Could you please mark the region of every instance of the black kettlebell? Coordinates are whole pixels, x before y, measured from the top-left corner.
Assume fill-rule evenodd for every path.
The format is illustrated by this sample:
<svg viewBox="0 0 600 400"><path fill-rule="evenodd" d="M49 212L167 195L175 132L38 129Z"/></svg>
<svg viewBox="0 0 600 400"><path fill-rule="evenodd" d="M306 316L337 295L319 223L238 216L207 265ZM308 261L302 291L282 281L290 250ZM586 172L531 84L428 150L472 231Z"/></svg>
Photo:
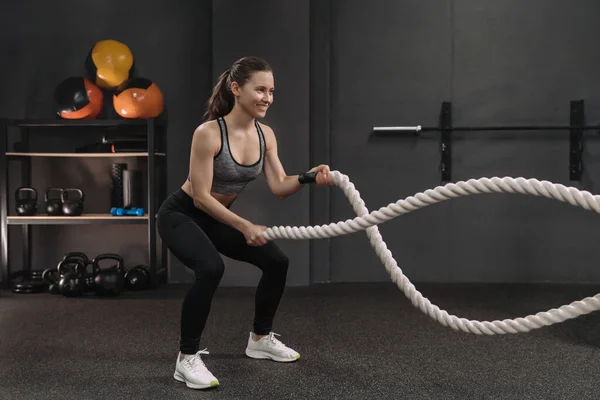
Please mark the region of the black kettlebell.
<svg viewBox="0 0 600 400"><path fill-rule="evenodd" d="M86 265L79 257L66 257L60 262L57 268L60 278L58 284L60 293L67 297L75 297L83 295L86 287L84 273Z"/></svg>
<svg viewBox="0 0 600 400"><path fill-rule="evenodd" d="M54 188L52 187L47 189L45 196L46 211L49 216L59 216L63 214L62 207L62 201L60 195L57 197L51 197L51 192L60 192L62 195L63 189L59 188Z"/></svg>
<svg viewBox="0 0 600 400"><path fill-rule="evenodd" d="M34 215L37 211L37 200L38 196L37 192L34 188L28 187L19 187L15 192L16 207L16 211L17 215L22 216L30 216ZM24 198L21 194L26 192L32 193Z"/></svg>
<svg viewBox="0 0 600 400"><path fill-rule="evenodd" d="M80 216L83 212L84 192L77 188L67 188L62 191L61 195L62 207L62 211L65 216ZM70 199L69 193L77 193L78 195L76 199Z"/></svg>
<svg viewBox="0 0 600 400"><path fill-rule="evenodd" d="M85 292L93 291L94 283L94 275L88 271L88 267L92 265L92 262L85 253L79 252L68 252L63 258L63 260L67 258L76 258L80 260L85 266L81 272L82 273L85 285Z"/></svg>
<svg viewBox="0 0 600 400"><path fill-rule="evenodd" d="M146 288L149 282L149 273L147 267L144 265L137 265L127 271L125 275L125 287L128 289L133 291L142 290Z"/></svg>
<svg viewBox="0 0 600 400"><path fill-rule="evenodd" d="M124 277L125 273L124 269L124 265L122 257L116 254L101 254L93 259L94 289L97 296L119 296L124 287L125 281ZM114 260L118 263L109 267L100 268L99 262L103 260Z"/></svg>

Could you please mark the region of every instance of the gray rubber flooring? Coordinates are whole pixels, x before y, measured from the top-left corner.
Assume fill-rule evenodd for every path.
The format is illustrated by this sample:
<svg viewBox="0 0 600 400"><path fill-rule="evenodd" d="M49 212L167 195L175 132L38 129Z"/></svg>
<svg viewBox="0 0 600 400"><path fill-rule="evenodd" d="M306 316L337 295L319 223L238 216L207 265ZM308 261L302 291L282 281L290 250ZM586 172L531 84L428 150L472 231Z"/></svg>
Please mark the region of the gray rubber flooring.
<svg viewBox="0 0 600 400"><path fill-rule="evenodd" d="M600 314L594 313L559 324L522 334L483 336L454 331L441 325L411 305L402 292L392 283L358 284L318 285L308 288L288 288L280 307L274 331L282 335L281 340L301 353L299 362L286 364L246 358L244 350L253 315L253 288L219 288L202 343L211 352L203 360L220 381L220 387L206 391L190 390L172 378L178 348L180 307L187 285L169 285L150 292L126 293L119 299L100 299L89 296L73 299L47 294L20 295L7 291L0 291L0 399L11 399L396 399L600 399ZM419 291L433 302L452 314L471 319L488 320L520 317L557 307L600 292L600 286L455 285L415 284Z"/></svg>

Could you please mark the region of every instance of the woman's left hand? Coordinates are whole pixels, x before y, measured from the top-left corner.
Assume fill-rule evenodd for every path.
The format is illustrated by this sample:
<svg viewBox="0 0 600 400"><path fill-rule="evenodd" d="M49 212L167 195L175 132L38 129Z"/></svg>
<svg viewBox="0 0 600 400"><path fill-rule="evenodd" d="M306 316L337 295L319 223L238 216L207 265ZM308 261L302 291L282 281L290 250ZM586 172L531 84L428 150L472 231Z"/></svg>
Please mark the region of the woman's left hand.
<svg viewBox="0 0 600 400"><path fill-rule="evenodd" d="M309 171L307 172L318 172L316 178L316 184L320 186L323 185L333 185L333 181L332 176L328 173L330 173L330 170L328 165L320 165L318 166L313 168Z"/></svg>

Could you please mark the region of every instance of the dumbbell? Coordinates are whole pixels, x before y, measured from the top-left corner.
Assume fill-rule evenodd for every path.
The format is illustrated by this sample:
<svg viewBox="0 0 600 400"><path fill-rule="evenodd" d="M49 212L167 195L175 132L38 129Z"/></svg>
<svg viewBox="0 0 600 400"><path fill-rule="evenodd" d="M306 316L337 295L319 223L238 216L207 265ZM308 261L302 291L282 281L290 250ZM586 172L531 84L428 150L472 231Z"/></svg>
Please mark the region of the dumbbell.
<svg viewBox="0 0 600 400"><path fill-rule="evenodd" d="M135 216L144 216L144 208L132 208L128 209L116 207L112 207L114 208L111 208L111 215L114 216L124 216L128 215Z"/></svg>

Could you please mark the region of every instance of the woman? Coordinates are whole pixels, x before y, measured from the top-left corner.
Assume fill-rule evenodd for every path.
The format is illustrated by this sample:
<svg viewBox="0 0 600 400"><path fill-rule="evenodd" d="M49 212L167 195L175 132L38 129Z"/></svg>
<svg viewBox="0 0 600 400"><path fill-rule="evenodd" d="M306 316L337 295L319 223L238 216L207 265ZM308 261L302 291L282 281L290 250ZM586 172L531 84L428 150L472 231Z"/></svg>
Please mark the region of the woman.
<svg viewBox="0 0 600 400"><path fill-rule="evenodd" d="M262 236L265 226L255 224L231 212L230 207L248 183L264 172L267 184L274 195L282 199L298 191L305 182L305 175L287 176L278 157L276 138L272 129L256 120L264 117L273 100L274 80L271 68L264 60L256 57L245 57L238 60L221 75L208 102L207 120L196 129L192 138L189 173L186 182L163 203L158 214L158 227L160 236L173 255L195 273L195 282L185 297L182 308L180 347L174 377L192 388L205 388L218 386L219 382L206 367L200 355L209 353L204 350L199 351L199 342L210 310L212 298L224 273L224 265L221 255L252 264L263 271L256 292L253 328L249 335L246 351L248 357L285 362L296 360L301 356L277 339L272 329L273 320L285 287L289 259L274 242L268 241ZM332 185L328 166L320 165L307 172L316 173L316 184L321 185Z"/></svg>

